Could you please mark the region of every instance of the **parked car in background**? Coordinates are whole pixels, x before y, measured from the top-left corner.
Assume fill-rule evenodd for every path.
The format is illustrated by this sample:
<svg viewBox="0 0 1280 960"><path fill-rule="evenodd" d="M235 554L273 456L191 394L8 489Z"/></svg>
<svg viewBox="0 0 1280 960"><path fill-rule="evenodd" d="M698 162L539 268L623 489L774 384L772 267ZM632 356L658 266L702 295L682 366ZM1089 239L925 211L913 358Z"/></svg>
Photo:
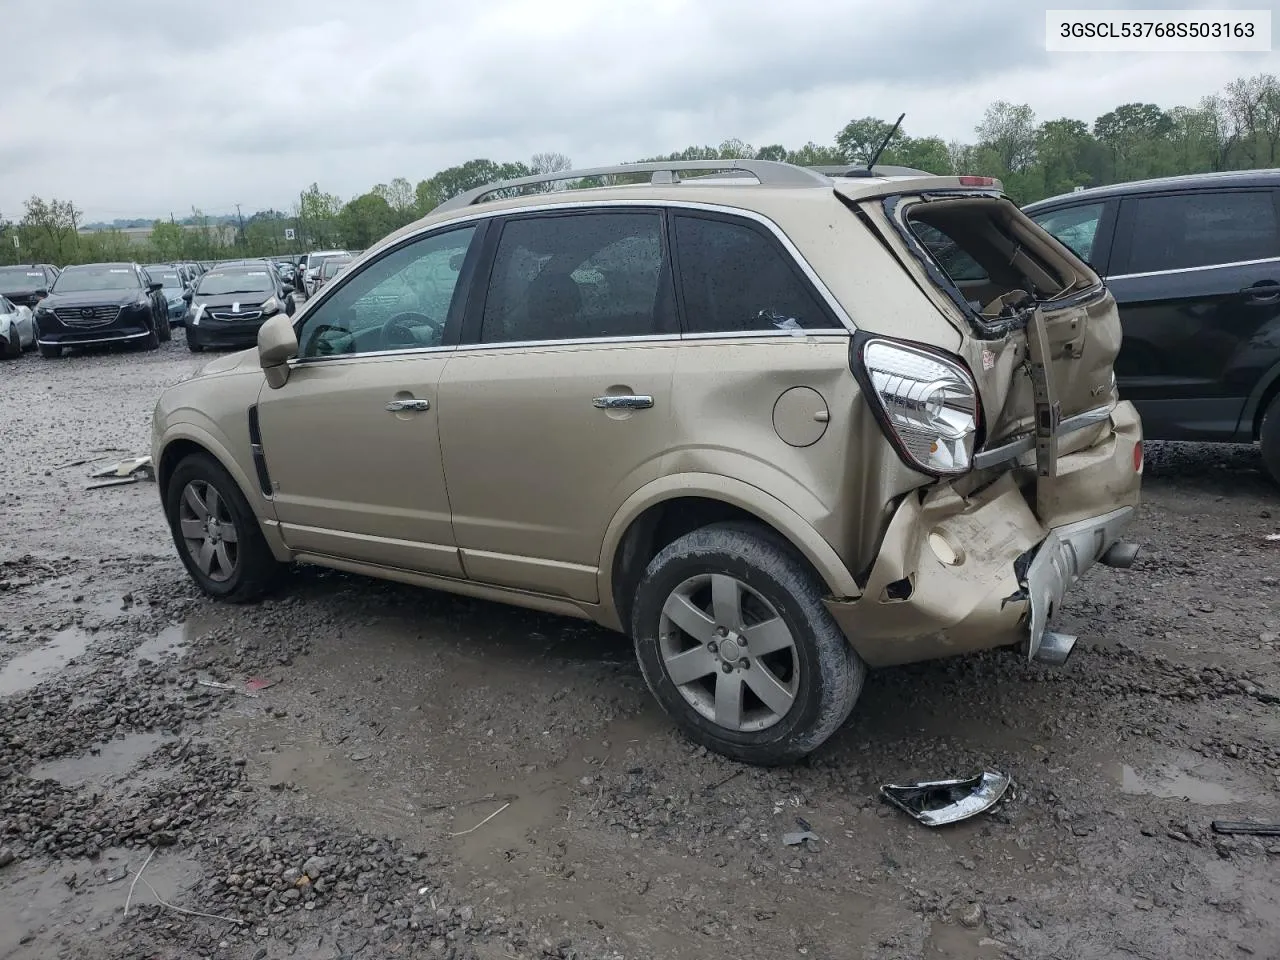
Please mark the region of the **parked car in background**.
<svg viewBox="0 0 1280 960"><path fill-rule="evenodd" d="M325 258L334 256L345 257L350 256L349 252L344 250L327 250L325 251L314 251L304 256L299 268L299 276L302 281L302 292L307 297L313 296L315 281L319 274L319 268Z"/></svg>
<svg viewBox="0 0 1280 960"><path fill-rule="evenodd" d="M349 256L341 257L334 256L323 258L320 264L314 287L316 291L320 290L342 270L351 263L353 258Z"/></svg>
<svg viewBox="0 0 1280 960"><path fill-rule="evenodd" d="M177 264L151 264L144 267L145 271L152 280L163 284L162 292L167 302L170 325L184 325L189 303L183 295L191 286L184 277L184 270Z"/></svg>
<svg viewBox="0 0 1280 960"><path fill-rule="evenodd" d="M611 175L653 174L651 183L490 199L510 182L467 192L384 241L338 275L292 319L275 316L260 329L257 350L223 358L161 395L154 414L152 456L176 550L198 586L210 596L244 602L266 591L279 564L298 560L594 620L632 636L643 675L659 702L693 740L739 761L788 763L819 747L849 716L870 667L1010 646L1037 663L1063 663L1076 640L1048 628L1067 591L1094 562L1127 567L1137 548L1120 540L1140 498L1142 427L1132 406L1116 398L1112 368L1120 336L1115 302L1094 270L1025 217L989 177L831 176L781 163L743 160L647 163L609 169ZM983 274L967 281L937 240L945 232ZM697 173L730 168L736 178L699 184ZM584 177L569 170L533 182Z"/></svg>
<svg viewBox="0 0 1280 960"><path fill-rule="evenodd" d="M274 261L283 281L287 283L293 284L296 279L297 270L296 266L291 260L285 259L276 259Z"/></svg>
<svg viewBox="0 0 1280 960"><path fill-rule="evenodd" d="M24 350L33 348L36 342L33 315L30 307L16 305L6 297L0 295L0 356L9 359L19 358Z"/></svg>
<svg viewBox="0 0 1280 960"><path fill-rule="evenodd" d="M48 297L41 301L35 313L38 346L43 357L56 358L69 347L117 343L135 343L150 351L171 338L168 304L159 281L153 281L138 264L121 262L71 266L64 269L55 282Z"/></svg>
<svg viewBox="0 0 1280 960"><path fill-rule="evenodd" d="M253 344L263 323L277 314L292 316L295 310L292 286L284 283L276 271L266 264L249 263L216 268L203 275L194 290L187 292L187 299L191 306L186 332L187 345L192 352L199 352L208 347L245 347Z"/></svg>
<svg viewBox="0 0 1280 960"><path fill-rule="evenodd" d="M1263 461L1272 477L1280 483L1280 169L1182 176L1093 188L1027 205L1025 213L1102 273L1119 306L1124 336L1115 371L1121 395L1139 409L1146 437L1154 439L1261 443Z"/></svg>
<svg viewBox="0 0 1280 960"><path fill-rule="evenodd" d="M48 264L28 264L12 266L0 266L0 296L4 296L17 306L24 306L34 310L38 302L48 293L59 273L58 267Z"/></svg>

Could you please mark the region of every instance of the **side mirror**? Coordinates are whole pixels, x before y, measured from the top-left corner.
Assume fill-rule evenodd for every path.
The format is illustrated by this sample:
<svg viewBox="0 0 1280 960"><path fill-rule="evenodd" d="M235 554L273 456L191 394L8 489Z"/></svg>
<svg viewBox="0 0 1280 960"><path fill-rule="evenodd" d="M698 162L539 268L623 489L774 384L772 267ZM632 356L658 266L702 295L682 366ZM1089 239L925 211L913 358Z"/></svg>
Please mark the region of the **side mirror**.
<svg viewBox="0 0 1280 960"><path fill-rule="evenodd" d="M276 314L259 328L258 337L258 350L260 366L264 371L268 385L274 389L282 388L288 380L289 372L287 361L297 356L299 344L290 319L287 315Z"/></svg>
<svg viewBox="0 0 1280 960"><path fill-rule="evenodd" d="M283 293L287 296L295 292L295 289L293 285L289 283L283 283L282 286Z"/></svg>
<svg viewBox="0 0 1280 960"><path fill-rule="evenodd" d="M49 295L49 291L43 288L36 291L35 294L36 297L42 299Z"/></svg>
<svg viewBox="0 0 1280 960"><path fill-rule="evenodd" d="M194 288L189 287L182 293L182 299L189 304L192 302L194 295Z"/></svg>
<svg viewBox="0 0 1280 960"><path fill-rule="evenodd" d="M154 293L159 291L163 289L163 284L158 282L152 282L147 285L148 292Z"/></svg>

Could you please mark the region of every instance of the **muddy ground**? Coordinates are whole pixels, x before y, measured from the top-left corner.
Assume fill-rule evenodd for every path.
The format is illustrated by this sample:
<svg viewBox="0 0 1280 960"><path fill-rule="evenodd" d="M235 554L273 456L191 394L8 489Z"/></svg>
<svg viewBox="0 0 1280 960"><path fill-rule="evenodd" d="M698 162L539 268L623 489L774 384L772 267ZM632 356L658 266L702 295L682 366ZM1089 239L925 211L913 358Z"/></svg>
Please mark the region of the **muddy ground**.
<svg viewBox="0 0 1280 960"><path fill-rule="evenodd" d="M157 353L112 352L0 364L0 958L504 958L1132 958L1280 956L1280 838L1218 837L1211 820L1280 819L1280 540L1280 494L1263 480L1255 450L1149 444L1145 500L1136 534L1145 548L1133 571L1095 570L1070 598L1061 627L1084 638L1067 667L1050 671L1003 652L873 674L849 724L806 765L777 772L740 767L688 745L653 706L624 638L575 622L309 568L295 571L269 601L242 609L197 597L170 544L153 483L86 491L94 461L145 451L157 392L198 367L180 333ZM974 773L988 766L1014 775L1017 795L995 813L931 832L876 799L880 782ZM803 820L820 839L792 848L781 840Z"/></svg>

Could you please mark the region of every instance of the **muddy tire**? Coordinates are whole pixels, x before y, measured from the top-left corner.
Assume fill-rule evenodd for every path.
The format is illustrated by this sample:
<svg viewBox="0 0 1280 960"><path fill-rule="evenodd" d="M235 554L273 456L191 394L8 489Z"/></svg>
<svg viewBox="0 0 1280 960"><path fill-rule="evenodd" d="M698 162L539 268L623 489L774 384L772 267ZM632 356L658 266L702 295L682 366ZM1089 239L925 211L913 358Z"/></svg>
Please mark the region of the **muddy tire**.
<svg viewBox="0 0 1280 960"><path fill-rule="evenodd" d="M56 359L61 357L63 353L63 349L61 346L53 345L38 344L39 351L42 357L46 359Z"/></svg>
<svg viewBox="0 0 1280 960"><path fill-rule="evenodd" d="M651 561L637 589L632 615L632 635L644 678L660 704L692 740L730 758L762 766L784 765L802 758L825 742L846 720L862 688L866 668L822 603L823 589L811 569L791 546L764 527L746 524L715 524L689 533L666 547Z"/></svg>
<svg viewBox="0 0 1280 960"><path fill-rule="evenodd" d="M169 479L164 498L166 516L180 557L196 584L209 596L235 603L249 602L260 597L270 588L280 566L267 546L256 517L236 482L215 459L207 454L192 454L180 462Z"/></svg>
<svg viewBox="0 0 1280 960"><path fill-rule="evenodd" d="M1263 416L1259 433L1261 452L1265 469L1275 483L1280 484L1280 394L1271 400Z"/></svg>

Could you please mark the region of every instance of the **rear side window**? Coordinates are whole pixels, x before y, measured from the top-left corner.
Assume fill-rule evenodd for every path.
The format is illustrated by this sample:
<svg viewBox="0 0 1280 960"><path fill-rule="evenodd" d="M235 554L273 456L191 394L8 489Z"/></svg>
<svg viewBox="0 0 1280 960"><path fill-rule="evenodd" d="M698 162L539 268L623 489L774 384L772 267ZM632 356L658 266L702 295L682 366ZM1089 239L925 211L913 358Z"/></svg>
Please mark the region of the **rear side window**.
<svg viewBox="0 0 1280 960"><path fill-rule="evenodd" d="M1094 243L1105 206L1102 202L1071 207L1033 216L1033 220L1083 260L1091 262Z"/></svg>
<svg viewBox="0 0 1280 960"><path fill-rule="evenodd" d="M823 309L789 258L777 245L759 231L746 224L681 215L676 217L676 238L688 333L730 333L827 329L837 326Z"/></svg>
<svg viewBox="0 0 1280 960"><path fill-rule="evenodd" d="M1280 257L1280 238L1274 201L1270 192L1198 192L1188 194L1127 199L1125 204L1134 204L1132 238L1127 273L1138 273L1182 269L1243 261Z"/></svg>
<svg viewBox="0 0 1280 960"><path fill-rule="evenodd" d="M481 342L490 343L660 335L677 332L670 266L663 241L663 222L660 213L595 213L515 219L505 224L496 252L481 325Z"/></svg>

